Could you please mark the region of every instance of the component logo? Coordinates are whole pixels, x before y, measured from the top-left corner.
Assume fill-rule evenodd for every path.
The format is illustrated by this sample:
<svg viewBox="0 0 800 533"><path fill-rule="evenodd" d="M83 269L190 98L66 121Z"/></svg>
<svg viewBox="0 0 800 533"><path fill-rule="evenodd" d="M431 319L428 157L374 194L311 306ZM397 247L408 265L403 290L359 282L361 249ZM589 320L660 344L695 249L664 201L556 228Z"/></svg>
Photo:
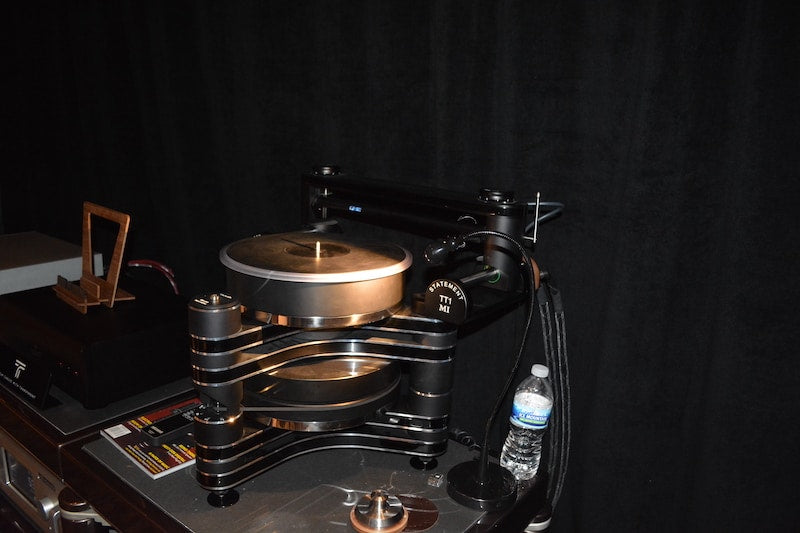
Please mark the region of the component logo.
<svg viewBox="0 0 800 533"><path fill-rule="evenodd" d="M17 359L15 359L15 364L14 362L15 368L14 379L19 379L19 378L21 374L26 368L26 363Z"/></svg>

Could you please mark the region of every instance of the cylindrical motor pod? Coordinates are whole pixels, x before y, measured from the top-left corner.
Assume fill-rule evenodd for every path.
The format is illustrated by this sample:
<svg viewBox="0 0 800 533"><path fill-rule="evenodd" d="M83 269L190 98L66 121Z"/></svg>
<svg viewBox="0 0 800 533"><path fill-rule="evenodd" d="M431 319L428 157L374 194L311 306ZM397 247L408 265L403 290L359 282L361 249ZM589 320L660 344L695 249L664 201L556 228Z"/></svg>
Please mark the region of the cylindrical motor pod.
<svg viewBox="0 0 800 533"><path fill-rule="evenodd" d="M191 336L207 339L220 339L233 335L241 330L241 307L239 301L223 292L195 297L188 305L188 329Z"/></svg>

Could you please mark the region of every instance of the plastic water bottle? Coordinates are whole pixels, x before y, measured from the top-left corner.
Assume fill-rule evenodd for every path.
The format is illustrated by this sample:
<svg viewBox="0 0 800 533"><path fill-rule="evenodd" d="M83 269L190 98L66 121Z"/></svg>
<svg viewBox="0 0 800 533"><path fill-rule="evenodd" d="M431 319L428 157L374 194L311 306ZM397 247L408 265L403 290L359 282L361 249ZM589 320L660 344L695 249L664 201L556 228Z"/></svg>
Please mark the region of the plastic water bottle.
<svg viewBox="0 0 800 533"><path fill-rule="evenodd" d="M553 404L553 390L548 378L549 370L545 365L534 364L531 371L532 374L520 383L515 393L510 421L510 429L504 444L500 461L502 466L508 469L519 482L531 479L537 472L541 457L542 439L547 427Z"/></svg>

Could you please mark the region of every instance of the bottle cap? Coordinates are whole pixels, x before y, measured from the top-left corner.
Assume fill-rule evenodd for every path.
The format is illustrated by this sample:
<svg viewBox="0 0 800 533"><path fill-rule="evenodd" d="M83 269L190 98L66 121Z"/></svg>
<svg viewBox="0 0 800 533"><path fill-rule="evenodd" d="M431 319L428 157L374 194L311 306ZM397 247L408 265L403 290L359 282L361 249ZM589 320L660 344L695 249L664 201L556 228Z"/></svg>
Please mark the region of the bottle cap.
<svg viewBox="0 0 800 533"><path fill-rule="evenodd" d="M549 375L549 370L547 366L539 364L534 364L532 367L531 372L533 375L542 378L547 378Z"/></svg>

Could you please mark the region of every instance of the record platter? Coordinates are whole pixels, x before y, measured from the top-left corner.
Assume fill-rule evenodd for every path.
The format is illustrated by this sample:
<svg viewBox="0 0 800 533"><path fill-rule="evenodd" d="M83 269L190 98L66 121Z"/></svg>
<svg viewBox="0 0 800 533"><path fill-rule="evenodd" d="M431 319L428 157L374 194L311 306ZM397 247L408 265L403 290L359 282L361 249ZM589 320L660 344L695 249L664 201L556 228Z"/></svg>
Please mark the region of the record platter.
<svg viewBox="0 0 800 533"><path fill-rule="evenodd" d="M447 448L454 356L459 325L480 307L479 298L468 298L473 287L494 283L490 290L501 295L490 307L510 307L520 302L518 259L501 239L487 238L474 275L436 285L435 296L407 300L404 279L413 263L411 252L393 243L357 240L330 231L326 222L338 217L384 226L392 224L426 237L481 229L522 235L527 205L515 202L509 193L442 198L441 192L405 191L390 185L352 179L327 167L303 177L306 231L254 236L231 243L220 251L220 260L226 271L227 289L196 297L188 304L194 386L204 403L193 424L197 451L196 473L200 485L210 491L208 501L215 506L232 505L239 497L234 487L287 460L319 449L358 448L408 455L416 468L431 468ZM461 299L458 316L451 316L451 301ZM423 298L435 298L435 305L422 305Z"/></svg>
<svg viewBox="0 0 800 533"><path fill-rule="evenodd" d="M398 246L385 243L354 244L330 235L311 233L288 233L273 235L263 235L239 241L225 247L220 254L220 260L227 270L228 286L230 291L238 295L245 310L252 309L255 318L268 323L298 327L331 327L360 325L390 316L403 299L403 274L412 264L411 253Z"/></svg>

